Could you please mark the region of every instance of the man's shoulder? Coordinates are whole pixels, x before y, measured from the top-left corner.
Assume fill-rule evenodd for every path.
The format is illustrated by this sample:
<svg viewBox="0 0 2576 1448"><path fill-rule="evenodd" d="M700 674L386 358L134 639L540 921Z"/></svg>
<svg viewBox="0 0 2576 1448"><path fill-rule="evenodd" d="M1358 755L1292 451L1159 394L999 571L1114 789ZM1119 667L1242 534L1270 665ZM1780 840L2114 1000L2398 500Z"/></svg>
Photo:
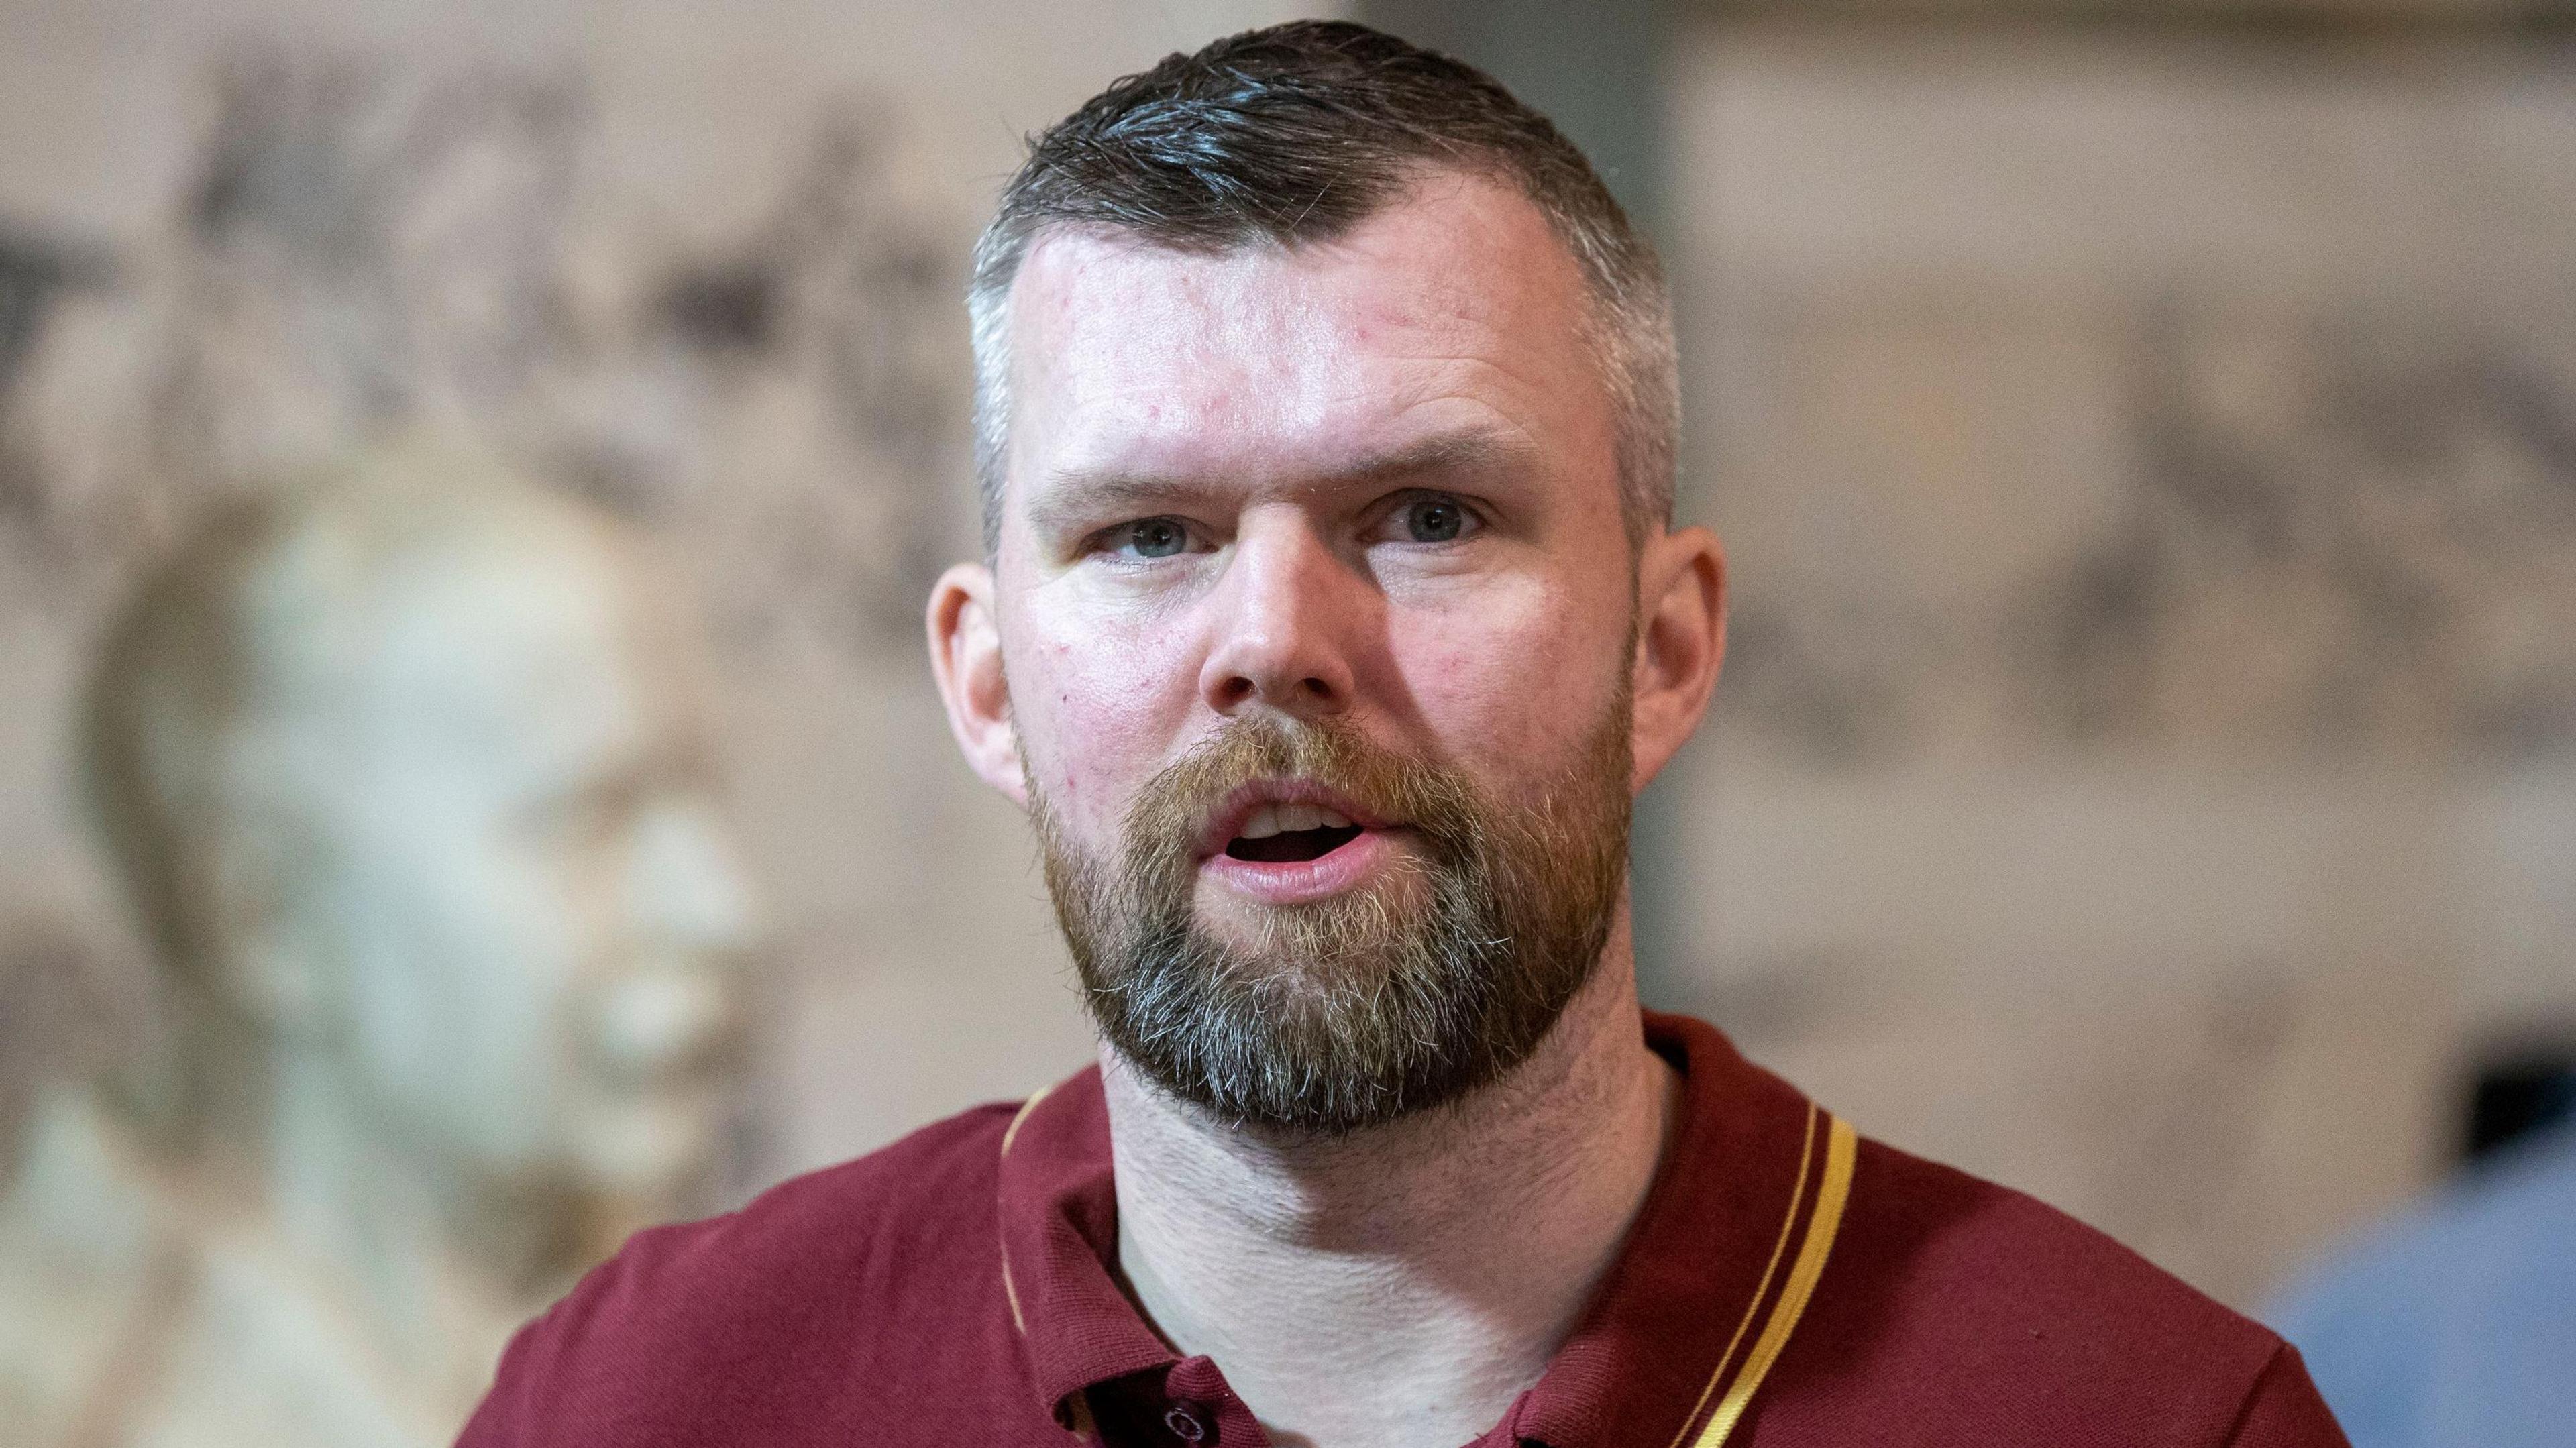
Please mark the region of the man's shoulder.
<svg viewBox="0 0 2576 1448"><path fill-rule="evenodd" d="M868 1385L957 1370L954 1360L913 1362L927 1351L1002 1358L1009 1329L996 1256L995 1185L999 1145L1017 1105L994 1103L933 1124L871 1154L783 1182L732 1213L642 1231L512 1341L487 1400L463 1439L466 1444L621 1441L612 1418L666 1437L696 1412L722 1410L727 1438L787 1442L818 1424L846 1420L833 1404ZM574 1422L581 1430L565 1440L554 1429Z"/></svg>
<svg viewBox="0 0 2576 1448"><path fill-rule="evenodd" d="M1801 1377L1841 1410L1875 1414L1912 1402L1912 1412L1955 1422L1965 1440L1989 1441L2006 1424L2013 1441L2052 1441L2061 1431L2081 1440L2111 1443L2230 1442L2341 1443L2293 1351L2272 1331L2213 1300L2106 1235L2030 1196L1870 1140L1861 1145L1843 1221L1799 1337L1806 1359Z"/></svg>
<svg viewBox="0 0 2576 1448"><path fill-rule="evenodd" d="M2279 1343L2270 1330L2217 1302L2111 1237L2031 1195L1866 1138L1860 1146L1845 1243L1837 1245L1889 1274L1888 1291L1933 1297L1950 1313L2001 1314L2029 1331L2057 1329L2081 1341L2118 1343L2123 1352L2166 1338L2191 1344L2196 1356L2224 1344L2260 1358Z"/></svg>

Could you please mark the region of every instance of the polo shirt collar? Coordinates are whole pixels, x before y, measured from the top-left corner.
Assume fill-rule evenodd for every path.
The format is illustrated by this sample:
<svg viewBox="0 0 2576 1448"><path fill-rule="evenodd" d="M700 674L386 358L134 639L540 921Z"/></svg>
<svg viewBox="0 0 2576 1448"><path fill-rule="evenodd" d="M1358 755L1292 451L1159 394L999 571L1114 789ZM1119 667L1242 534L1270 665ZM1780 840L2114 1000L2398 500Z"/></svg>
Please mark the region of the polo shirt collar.
<svg viewBox="0 0 2576 1448"><path fill-rule="evenodd" d="M1673 1141L1618 1260L1538 1383L1517 1400L1490 1441L1592 1448L1719 1445L1795 1324L1824 1263L1850 1182L1854 1144L1850 1130L1775 1077L1746 1062L1720 1033L1695 1019L1646 1014L1647 1042L1680 1070L1685 1086ZM1106 1106L1096 1066L1029 1100L1003 1136L998 1191L1003 1277L1041 1401L1069 1431L1089 1434L1088 1390L1185 1364L1143 1319L1116 1279L1116 1207Z"/></svg>
<svg viewBox="0 0 2576 1448"><path fill-rule="evenodd" d="M1178 1363L1179 1358L1146 1323L1116 1280L1117 1219L1107 1110L1098 1068L1094 1066L1028 1100L1003 1133L998 1181L998 1214L1003 1285L1014 1325L1025 1343L1040 1401L1067 1429L1087 1435L1089 1417L1082 1395L1094 1385Z"/></svg>

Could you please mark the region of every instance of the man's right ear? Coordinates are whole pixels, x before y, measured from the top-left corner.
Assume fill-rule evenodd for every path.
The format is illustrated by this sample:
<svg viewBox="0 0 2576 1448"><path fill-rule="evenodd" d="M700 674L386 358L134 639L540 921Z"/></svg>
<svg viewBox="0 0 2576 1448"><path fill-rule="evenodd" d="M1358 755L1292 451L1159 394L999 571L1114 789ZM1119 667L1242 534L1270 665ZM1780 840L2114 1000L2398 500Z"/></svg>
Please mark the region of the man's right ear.
<svg viewBox="0 0 2576 1448"><path fill-rule="evenodd" d="M984 781L1023 807L1028 803L1027 783L1012 719L993 596L992 570L981 564L958 564L945 571L933 589L927 613L927 633L932 665L953 733L968 763Z"/></svg>

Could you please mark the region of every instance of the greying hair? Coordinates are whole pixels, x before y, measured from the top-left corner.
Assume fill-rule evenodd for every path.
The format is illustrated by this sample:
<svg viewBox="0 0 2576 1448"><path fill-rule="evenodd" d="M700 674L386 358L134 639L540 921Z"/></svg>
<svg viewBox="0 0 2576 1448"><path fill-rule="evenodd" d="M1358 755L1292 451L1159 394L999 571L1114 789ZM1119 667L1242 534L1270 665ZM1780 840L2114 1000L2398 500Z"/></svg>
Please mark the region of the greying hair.
<svg viewBox="0 0 2576 1448"><path fill-rule="evenodd" d="M1668 297L1659 262L1580 151L1548 121L1478 69L1353 22L1301 21L1241 33L1121 79L1034 139L977 245L968 299L976 364L975 448L987 554L998 542L1010 421L1009 295L1025 255L1041 233L1056 226L1128 234L1177 251L1220 254L1262 245L1289 247L1334 239L1388 204L1426 169L1466 170L1514 187L1535 205L1578 266L1591 301L1583 340L1597 358L1616 413L1616 459L1624 520L1632 541L1671 521L1679 414L1676 358Z"/></svg>

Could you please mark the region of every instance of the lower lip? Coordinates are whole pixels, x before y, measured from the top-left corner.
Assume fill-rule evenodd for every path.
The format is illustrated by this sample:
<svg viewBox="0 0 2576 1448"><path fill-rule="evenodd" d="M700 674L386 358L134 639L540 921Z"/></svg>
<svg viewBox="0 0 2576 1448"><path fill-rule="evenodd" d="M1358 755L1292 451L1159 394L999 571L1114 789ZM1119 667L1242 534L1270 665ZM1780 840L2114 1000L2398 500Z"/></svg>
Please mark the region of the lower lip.
<svg viewBox="0 0 2576 1448"><path fill-rule="evenodd" d="M1398 847L1391 831L1365 828L1360 835L1330 853L1308 861L1282 862L1249 861L1220 853L1201 862L1203 874L1235 891L1265 904L1285 906L1312 903L1343 894L1361 886L1393 865Z"/></svg>

